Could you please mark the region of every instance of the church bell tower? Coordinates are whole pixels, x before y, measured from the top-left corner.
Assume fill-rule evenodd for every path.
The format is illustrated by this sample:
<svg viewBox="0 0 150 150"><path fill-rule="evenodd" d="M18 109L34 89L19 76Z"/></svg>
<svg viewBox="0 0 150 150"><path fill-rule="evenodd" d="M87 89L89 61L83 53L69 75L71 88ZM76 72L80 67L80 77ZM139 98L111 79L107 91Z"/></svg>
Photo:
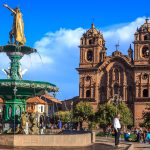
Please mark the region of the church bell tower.
<svg viewBox="0 0 150 150"><path fill-rule="evenodd" d="M94 102L98 101L98 92L95 91L98 91L97 78L97 68L96 66L103 63L105 61L106 57L106 52L105 41L101 32L95 28L94 24L92 24L90 29L85 32L87 33L84 33L80 40L80 61L79 68L77 68L80 77L79 92L79 96L80 100L90 101Z"/></svg>
<svg viewBox="0 0 150 150"><path fill-rule="evenodd" d="M150 50L150 26L149 19L146 19L145 22L139 29L137 27L137 30L134 36L135 37L134 44L134 48L135 52L134 57L134 64L137 65L149 65L150 63L150 56L149 58Z"/></svg>
<svg viewBox="0 0 150 150"><path fill-rule="evenodd" d="M95 28L94 24L92 24L90 29L85 33L83 35L80 40L80 67L92 67L98 64L98 63L102 63L105 59L106 58L106 54L105 41L102 34Z"/></svg>
<svg viewBox="0 0 150 150"><path fill-rule="evenodd" d="M138 29L137 30L134 36L135 36L134 45L134 73L135 87L135 91L134 110L134 116L135 116L134 120L135 126L137 122L142 122L142 114L146 106L150 101L150 26L149 19L145 19L145 23ZM142 108L144 109L141 109Z"/></svg>

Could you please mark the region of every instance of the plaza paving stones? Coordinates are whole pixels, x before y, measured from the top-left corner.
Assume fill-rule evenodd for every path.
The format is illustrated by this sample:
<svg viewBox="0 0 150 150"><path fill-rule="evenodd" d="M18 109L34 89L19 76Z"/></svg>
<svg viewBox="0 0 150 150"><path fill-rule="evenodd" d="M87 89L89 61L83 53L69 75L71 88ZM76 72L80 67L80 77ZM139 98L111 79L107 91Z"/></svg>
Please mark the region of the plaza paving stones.
<svg viewBox="0 0 150 150"><path fill-rule="evenodd" d="M134 149L135 150L150 150L150 144L146 143L133 143Z"/></svg>
<svg viewBox="0 0 150 150"><path fill-rule="evenodd" d="M5 147L0 146L0 150L42 150L40 149L45 150L114 150L113 146L109 145L102 144L96 143L96 144L86 147L18 147L14 148L8 147L5 146Z"/></svg>

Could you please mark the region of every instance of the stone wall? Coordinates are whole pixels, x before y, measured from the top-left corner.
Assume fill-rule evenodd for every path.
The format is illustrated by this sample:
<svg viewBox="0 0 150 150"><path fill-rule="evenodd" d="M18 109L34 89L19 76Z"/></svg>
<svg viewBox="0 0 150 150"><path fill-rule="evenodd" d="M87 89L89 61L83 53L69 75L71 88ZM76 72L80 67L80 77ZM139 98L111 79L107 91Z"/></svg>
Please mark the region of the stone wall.
<svg viewBox="0 0 150 150"><path fill-rule="evenodd" d="M92 134L90 133L84 133L86 134L81 134L63 135L0 135L0 145L19 146L86 146L91 145L93 141Z"/></svg>
<svg viewBox="0 0 150 150"><path fill-rule="evenodd" d="M134 120L134 124L135 126L139 126L139 124L143 122L143 112L144 112L146 107L147 107L148 104L150 104L149 102L135 102L134 105L134 117L135 115Z"/></svg>

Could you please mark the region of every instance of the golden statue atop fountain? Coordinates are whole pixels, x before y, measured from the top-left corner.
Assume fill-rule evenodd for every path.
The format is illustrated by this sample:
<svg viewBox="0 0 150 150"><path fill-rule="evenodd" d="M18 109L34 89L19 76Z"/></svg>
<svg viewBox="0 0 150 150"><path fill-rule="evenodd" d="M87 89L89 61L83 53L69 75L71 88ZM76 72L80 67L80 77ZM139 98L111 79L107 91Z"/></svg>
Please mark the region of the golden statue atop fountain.
<svg viewBox="0 0 150 150"><path fill-rule="evenodd" d="M14 17L12 29L9 34L10 36L10 42L12 45L13 41L12 41L14 37L14 44L24 45L26 41L26 39L24 35L24 23L22 17L22 13L21 13L19 8L17 7L14 9L10 8L7 4L2 5L7 8L12 12Z"/></svg>

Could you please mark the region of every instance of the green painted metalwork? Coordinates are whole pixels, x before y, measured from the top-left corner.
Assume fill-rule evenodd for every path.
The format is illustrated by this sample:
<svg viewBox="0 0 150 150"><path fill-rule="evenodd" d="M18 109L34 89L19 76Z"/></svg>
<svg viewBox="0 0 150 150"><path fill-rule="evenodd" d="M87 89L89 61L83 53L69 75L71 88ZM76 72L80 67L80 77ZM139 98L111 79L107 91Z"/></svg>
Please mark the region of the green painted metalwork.
<svg viewBox="0 0 150 150"><path fill-rule="evenodd" d="M20 119L21 113L25 111L26 109L26 102L24 98L24 100L22 99L17 99L15 98L11 100L5 100L5 105L4 110L5 112L3 116L5 118L2 118L6 121L4 122L13 122L16 117L18 116L18 120Z"/></svg>
<svg viewBox="0 0 150 150"><path fill-rule="evenodd" d="M10 77L12 79L17 80L21 79L21 76L19 75L19 71L20 67L19 69L20 65L20 62L19 62L22 57L22 56L13 55L9 55L9 57L11 61Z"/></svg>
<svg viewBox="0 0 150 150"><path fill-rule="evenodd" d="M8 77L8 79L0 79L0 97L1 97L5 100L4 107L4 111L3 120L6 122L11 122L15 121L16 118L20 119L21 113L24 111L26 111L26 100L31 97L38 96L45 94L47 92L56 92L58 91L58 87L57 89L56 85L46 82L36 81L22 80L22 78L20 74L20 61L21 59L25 54L28 55L32 53L37 52L37 50L26 46L22 46L11 44L10 45L0 46L0 52L5 52L9 58L11 62L10 63L10 68L7 75Z"/></svg>

